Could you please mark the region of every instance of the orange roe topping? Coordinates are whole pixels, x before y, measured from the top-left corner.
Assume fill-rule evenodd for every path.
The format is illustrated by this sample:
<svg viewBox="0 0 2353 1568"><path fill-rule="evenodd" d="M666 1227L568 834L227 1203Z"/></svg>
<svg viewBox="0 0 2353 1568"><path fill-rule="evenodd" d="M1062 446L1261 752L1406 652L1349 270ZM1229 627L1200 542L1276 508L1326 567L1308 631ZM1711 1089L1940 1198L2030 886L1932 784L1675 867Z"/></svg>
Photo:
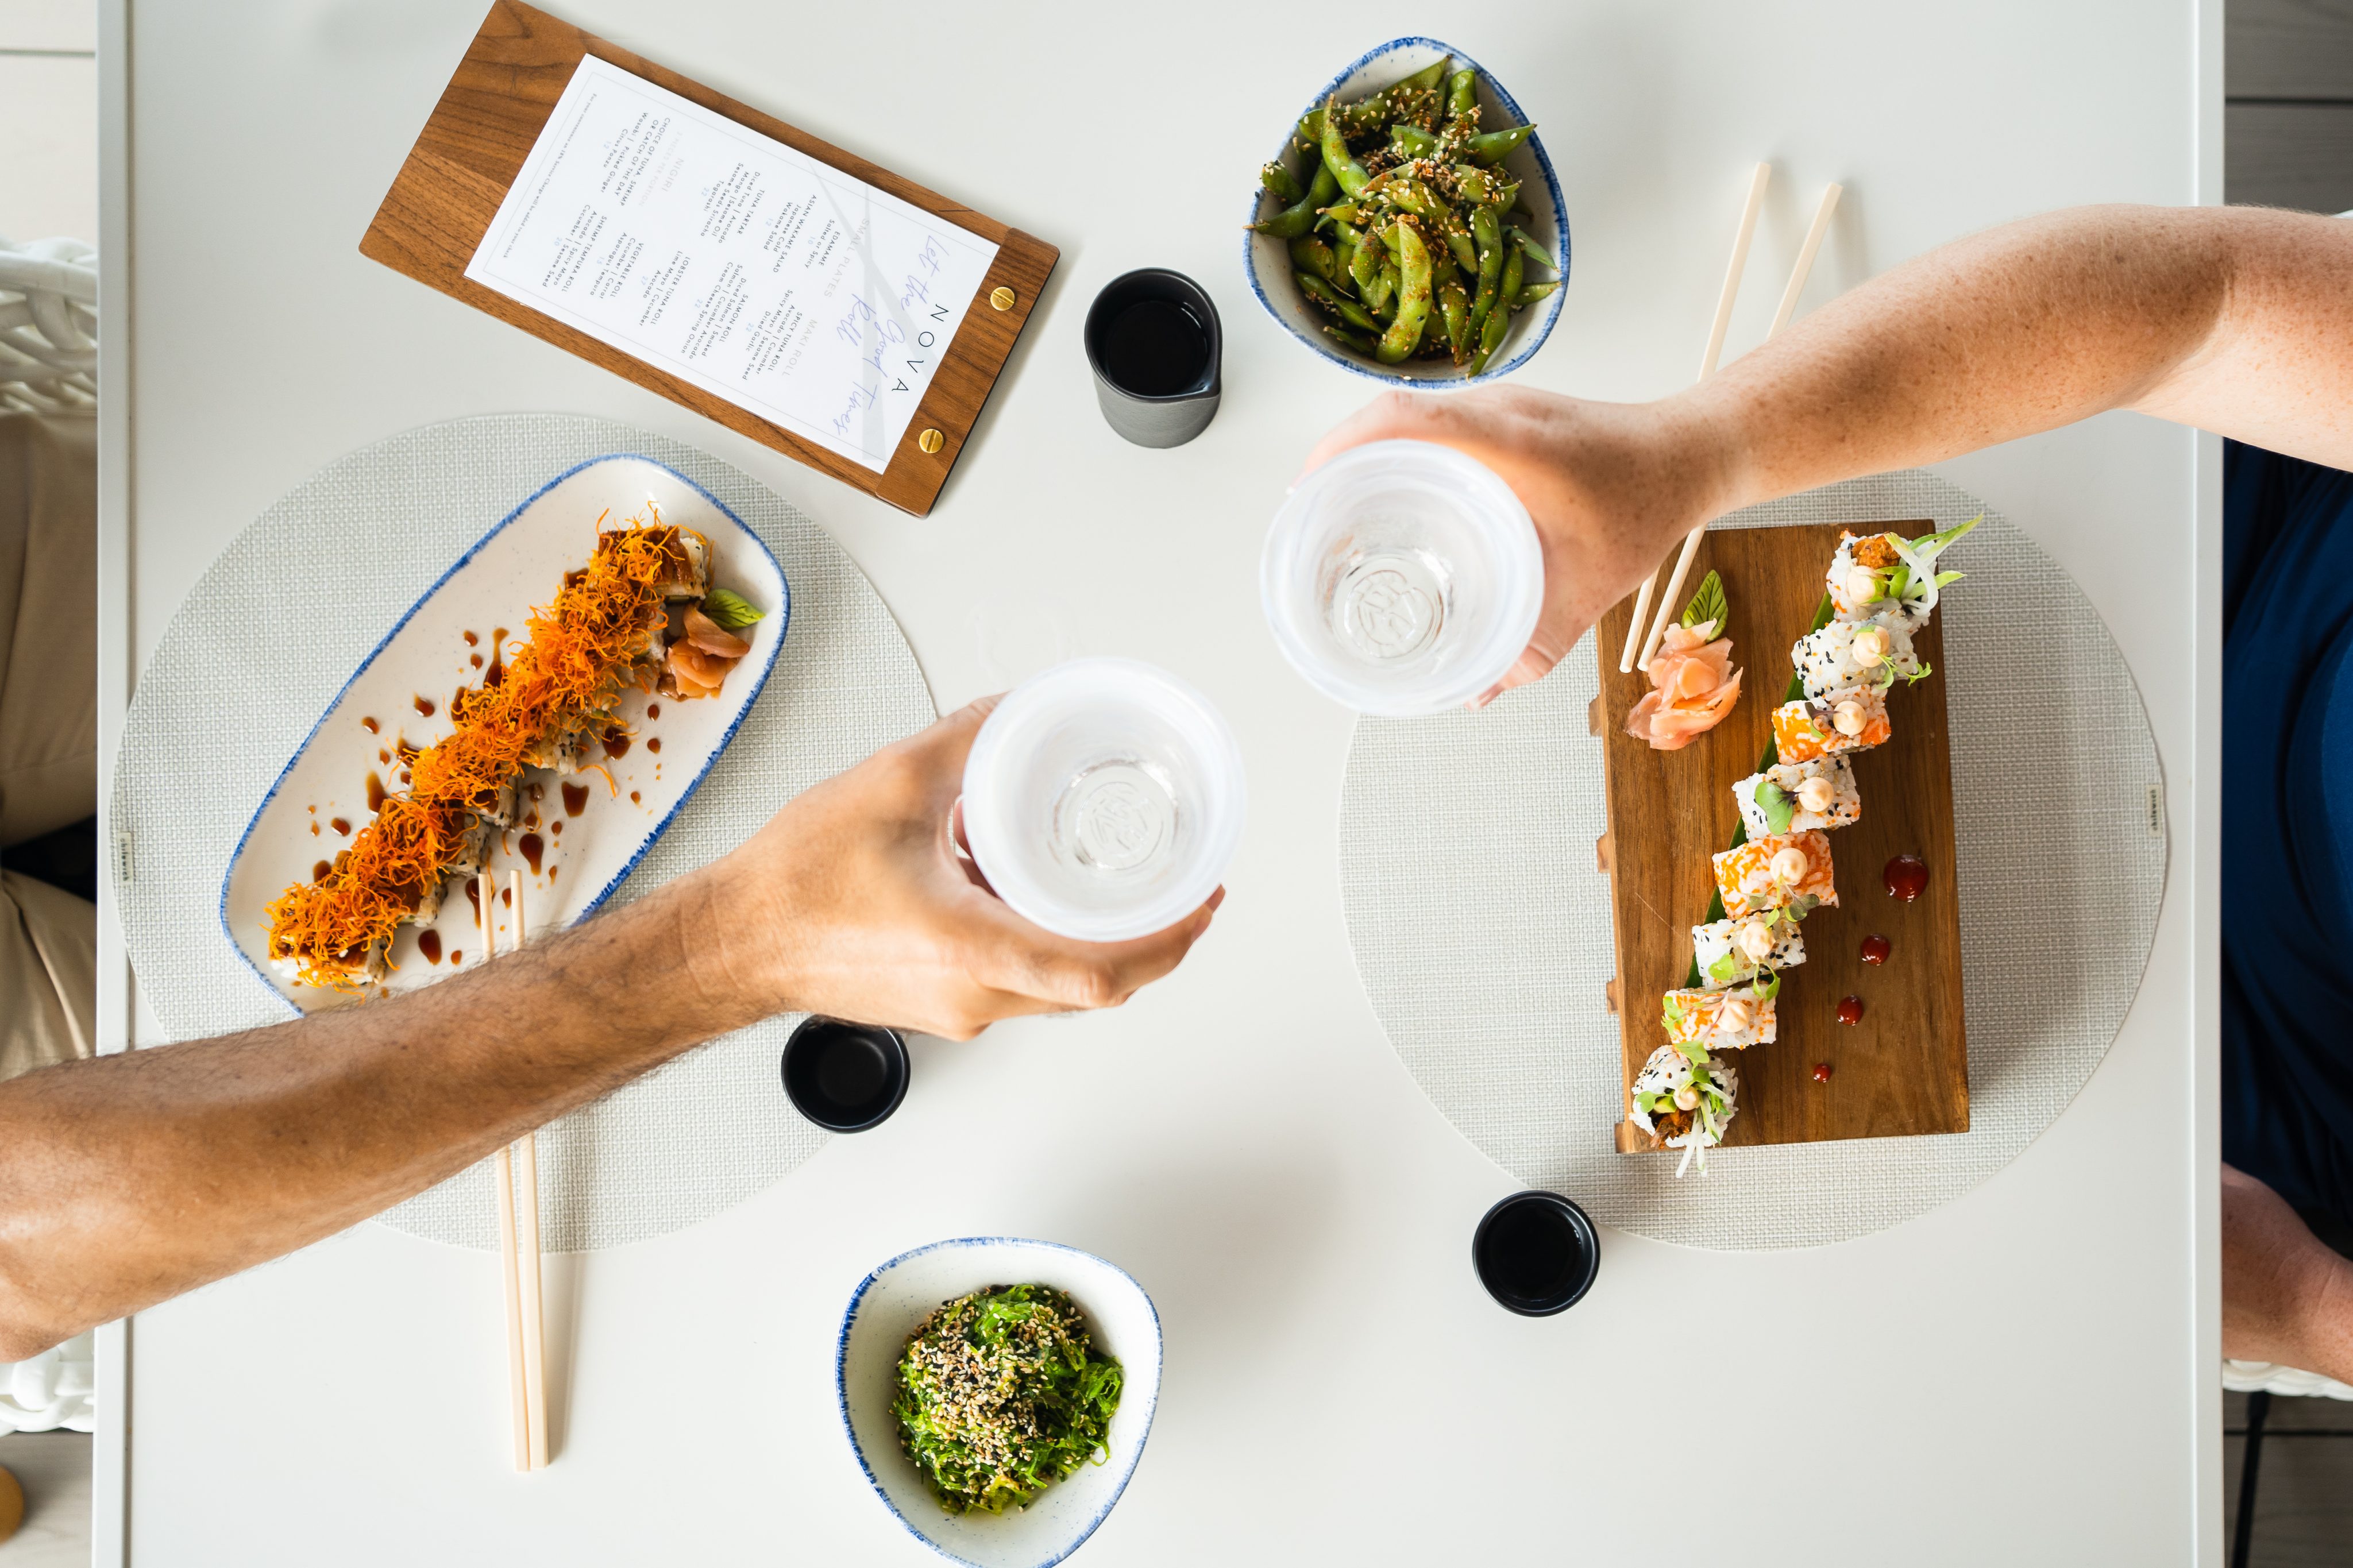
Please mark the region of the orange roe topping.
<svg viewBox="0 0 2353 1568"><path fill-rule="evenodd" d="M468 858L479 830L528 763L609 722L611 705L627 685L649 686L659 670L665 602L671 585L701 583L702 572L684 542L691 531L660 522L656 511L653 523L599 533L587 567L568 574L553 605L533 612L499 682L461 690L450 700L453 733L413 757L406 792L390 795L322 881L295 884L268 907L269 957L295 960L303 984L357 992L368 954L389 940L449 872ZM707 564L708 541L692 533Z"/></svg>

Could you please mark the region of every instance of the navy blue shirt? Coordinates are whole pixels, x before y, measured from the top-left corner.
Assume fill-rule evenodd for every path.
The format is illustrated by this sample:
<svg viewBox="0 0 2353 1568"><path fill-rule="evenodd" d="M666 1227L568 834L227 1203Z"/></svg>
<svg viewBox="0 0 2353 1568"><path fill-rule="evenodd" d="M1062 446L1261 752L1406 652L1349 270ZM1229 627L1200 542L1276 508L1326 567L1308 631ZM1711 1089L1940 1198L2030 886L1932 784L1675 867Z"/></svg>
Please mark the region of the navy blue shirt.
<svg viewBox="0 0 2353 1568"><path fill-rule="evenodd" d="M2263 1180L2295 1205L2353 1223L2353 475L2232 443L2226 445L2222 700L2221 957L2222 1151L2226 1162Z"/></svg>

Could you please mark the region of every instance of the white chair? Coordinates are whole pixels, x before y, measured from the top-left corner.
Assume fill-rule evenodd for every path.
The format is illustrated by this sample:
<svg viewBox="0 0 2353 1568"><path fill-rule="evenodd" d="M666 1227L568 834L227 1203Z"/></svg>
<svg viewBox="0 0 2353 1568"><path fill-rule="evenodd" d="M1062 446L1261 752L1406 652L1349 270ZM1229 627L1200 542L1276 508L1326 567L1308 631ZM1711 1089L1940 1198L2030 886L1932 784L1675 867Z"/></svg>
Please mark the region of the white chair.
<svg viewBox="0 0 2353 1568"><path fill-rule="evenodd" d="M0 1431L43 1432L62 1428L85 1433L94 1430L94 1336L88 1331L31 1360L0 1366Z"/></svg>
<svg viewBox="0 0 2353 1568"><path fill-rule="evenodd" d="M49 238L16 246L0 238L0 409L50 414L96 408L98 268L96 249L76 239Z"/></svg>

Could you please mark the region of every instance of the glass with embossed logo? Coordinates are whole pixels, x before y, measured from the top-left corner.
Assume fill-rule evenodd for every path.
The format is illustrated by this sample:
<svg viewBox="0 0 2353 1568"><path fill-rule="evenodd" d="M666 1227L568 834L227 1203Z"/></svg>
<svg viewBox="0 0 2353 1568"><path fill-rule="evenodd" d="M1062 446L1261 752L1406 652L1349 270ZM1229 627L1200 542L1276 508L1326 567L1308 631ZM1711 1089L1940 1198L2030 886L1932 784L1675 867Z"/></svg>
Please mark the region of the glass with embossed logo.
<svg viewBox="0 0 2353 1568"><path fill-rule="evenodd" d="M1424 716L1461 706L1485 692L1510 669L1535 630L1543 602L1544 573L1540 544L1525 507L1494 471L1459 451L1432 443L1391 439L1348 449L1309 474L1290 496L1271 527L1261 563L1261 596L1266 617L1284 657L1315 688L1362 713L1382 716Z"/></svg>
<svg viewBox="0 0 2353 1568"><path fill-rule="evenodd" d="M1238 746L1221 714L1199 693L1157 667L1126 658L1092 658L1055 665L1013 689L986 719L966 762L962 807L966 843L984 878L1008 907L1050 931L1082 941L1122 941L1160 931L1190 914L1214 891L1240 840L1247 792Z"/></svg>

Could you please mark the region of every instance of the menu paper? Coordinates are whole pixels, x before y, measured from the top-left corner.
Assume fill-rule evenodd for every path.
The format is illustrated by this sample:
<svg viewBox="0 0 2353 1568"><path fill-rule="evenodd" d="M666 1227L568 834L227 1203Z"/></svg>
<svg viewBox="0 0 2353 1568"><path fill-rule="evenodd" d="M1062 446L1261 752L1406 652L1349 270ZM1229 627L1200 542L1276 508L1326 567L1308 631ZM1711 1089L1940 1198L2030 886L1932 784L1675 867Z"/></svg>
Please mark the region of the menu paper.
<svg viewBox="0 0 2353 1568"><path fill-rule="evenodd" d="M998 251L997 245L592 55L582 59L466 269L470 279L879 473L884 470Z"/></svg>

